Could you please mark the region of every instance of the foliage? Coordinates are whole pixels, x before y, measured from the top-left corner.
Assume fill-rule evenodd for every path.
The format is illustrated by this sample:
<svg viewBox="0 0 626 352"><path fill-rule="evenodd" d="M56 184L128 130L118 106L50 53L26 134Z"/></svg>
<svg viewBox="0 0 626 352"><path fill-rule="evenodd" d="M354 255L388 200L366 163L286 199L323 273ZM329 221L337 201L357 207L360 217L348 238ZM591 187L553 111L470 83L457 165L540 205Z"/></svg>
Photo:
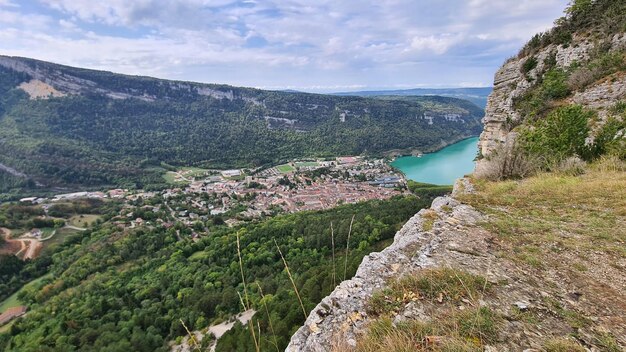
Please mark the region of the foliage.
<svg viewBox="0 0 626 352"><path fill-rule="evenodd" d="M28 316L15 323L5 349L27 351L54 348L68 350L167 350L167 341L186 334L180 323L181 318L191 330L204 328L213 321L224 320L241 310L237 293L243 291L236 248L236 232L240 235L244 273L248 283L258 281L262 287L280 348L284 348L294 330L303 323L302 311L290 285L273 241L277 241L286 258L308 311L333 289L332 276L330 222L334 227L336 248L345 248L351 217L355 215L350 241L360 246L349 251L347 276L352 276L363 256L387 242L406 220L422 207L428 206L431 199L410 196L343 206L330 210L277 216L257 223L249 223L238 228L212 227L211 234L195 242L187 237L177 241L176 228L144 228L123 232L106 221L83 234L82 243L65 246L53 256L51 270L55 279L40 290L26 290L22 298L32 307ZM254 347L247 327L237 326L219 340L218 351L234 350L253 351ZM260 306L260 294L255 285L248 284L248 295L257 312L265 311ZM270 336L268 321L264 314L257 313L262 336ZM274 349L268 341L263 340L263 350ZM337 256L337 261L344 261L343 253Z"/></svg>
<svg viewBox="0 0 626 352"><path fill-rule="evenodd" d="M614 117L608 119L596 135L592 147L591 153L597 156L607 154L616 156L622 160L626 160L626 118L619 119Z"/></svg>
<svg viewBox="0 0 626 352"><path fill-rule="evenodd" d="M379 154L392 149L430 149L440 145L441 141L450 141L480 133L482 111L472 104L458 99L439 97L413 97L402 99L383 99L269 91L223 86L168 81L71 68L28 59L19 59L26 65L33 65L43 74L52 77L59 74L95 82L100 92L84 88L81 94L49 99L29 99L23 91L14 88L19 82L29 79L0 66L0 79L8 78L0 84L0 162L21 171L48 187L63 185L98 187L115 185L130 188L158 189L166 186L162 174L172 166L229 167L255 167L305 157L321 157L339 155ZM464 123L438 119L431 125L423 116L434 111L451 111L465 115ZM6 192L25 187L19 180L13 180L0 190ZM128 95L128 99L115 99L106 95L107 90Z"/></svg>
<svg viewBox="0 0 626 352"><path fill-rule="evenodd" d="M592 112L585 110L582 106L576 105L571 105L555 109L546 118L536 121L532 127L523 129L520 136L522 146L525 151L542 159L546 167L553 166L562 160L570 156L576 155L588 159L592 158L591 152L586 144L586 139L589 133L588 121L593 116Z"/></svg>
<svg viewBox="0 0 626 352"><path fill-rule="evenodd" d="M451 192L452 190L452 186L442 185L437 185L425 183L418 182L411 180L407 180L407 188L413 193L417 195L425 196L430 197L435 197L442 196Z"/></svg>
<svg viewBox="0 0 626 352"><path fill-rule="evenodd" d="M531 58L526 59L522 65L521 72L526 75L528 73L535 68L536 68L538 63L537 59L533 56L529 57Z"/></svg>
<svg viewBox="0 0 626 352"><path fill-rule="evenodd" d="M551 44L560 45L569 45L572 39L572 33L583 33L593 38L602 40L606 38L611 38L614 34L626 31L626 5L623 1L607 0L574 0L565 11L565 16L556 21L556 26L546 32L535 35L525 46L518 55L520 57L531 55Z"/></svg>

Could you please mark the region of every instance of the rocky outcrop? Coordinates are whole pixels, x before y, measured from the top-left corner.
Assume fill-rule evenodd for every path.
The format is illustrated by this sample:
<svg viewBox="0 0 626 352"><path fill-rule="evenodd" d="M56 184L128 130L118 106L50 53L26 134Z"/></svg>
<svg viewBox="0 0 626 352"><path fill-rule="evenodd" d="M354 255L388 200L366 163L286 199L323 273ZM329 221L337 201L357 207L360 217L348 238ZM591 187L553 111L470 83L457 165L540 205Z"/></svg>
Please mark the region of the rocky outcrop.
<svg viewBox="0 0 626 352"><path fill-rule="evenodd" d="M531 55L509 59L495 74L494 88L488 99L485 115L483 119L484 128L479 141L479 151L483 157L487 157L508 141L514 138L515 134L511 134L511 128L522 123L525 117L516 110L514 102L528 92L540 79L546 69L546 61L555 60L554 67L566 70L575 63L583 63L589 60L593 52L601 46L608 47L608 51L623 51L626 47L626 34L619 34L604 42L593 41L583 36L574 36L572 43L565 45L550 45ZM605 117L607 109L626 96L626 76L619 74L608 79L587 86L584 90L576 92L565 102L580 104L597 111L601 120ZM524 63L531 59L536 60L536 67L524 73ZM477 169L481 168L483 161L478 161Z"/></svg>
<svg viewBox="0 0 626 352"><path fill-rule="evenodd" d="M454 257L453 252L458 254L464 251L459 248L467 245L465 228L474 224L482 218L481 214L471 207L460 203L451 196L435 198L430 209L423 209L409 220L395 236L393 244L380 252L370 254L364 258L353 279L342 282L331 294L322 300L310 314L304 325L293 336L286 351L317 352L330 351L332 346L345 343L354 347L359 335L366 330L369 319L366 308L367 302L374 292L385 287L389 280L426 267L443 264L441 257ZM472 185L460 180L455 187L455 193L470 190ZM463 244L455 242L464 238ZM433 218L437 219L432 223Z"/></svg>

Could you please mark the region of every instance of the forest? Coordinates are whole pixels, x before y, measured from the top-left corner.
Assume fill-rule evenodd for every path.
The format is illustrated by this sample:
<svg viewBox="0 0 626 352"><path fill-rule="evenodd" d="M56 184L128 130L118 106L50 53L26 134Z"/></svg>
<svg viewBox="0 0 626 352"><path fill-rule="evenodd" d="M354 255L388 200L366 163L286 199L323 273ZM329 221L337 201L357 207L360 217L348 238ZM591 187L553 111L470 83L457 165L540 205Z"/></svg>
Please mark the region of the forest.
<svg viewBox="0 0 626 352"><path fill-rule="evenodd" d="M253 323L261 329L262 351L285 347L291 335L304 321L303 309L308 312L341 281L353 275L364 255L386 247L402 224L422 208L429 206L434 194L417 195L400 196L384 201L374 201L342 206L329 210L281 215L231 228L224 226L213 226L210 234L194 241L185 233L190 230L179 224L169 229L161 227L122 230L109 221L99 222L86 233L69 238L52 253L48 253L34 262L27 262L13 272L20 278L49 273L39 285L23 290L19 298L30 307L29 314L12 325L9 330L0 335L0 350L13 351L166 351L168 342L186 334L181 321L191 330L199 330L228 319L242 310L242 296L257 312ZM248 330L239 324L219 341L217 351L232 351L236 342L238 351L254 351L254 344ZM278 249L283 253L303 303L301 308ZM440 189L439 194L447 193L448 189ZM177 240L177 230L184 236ZM247 284L244 289L242 273Z"/></svg>
<svg viewBox="0 0 626 352"><path fill-rule="evenodd" d="M162 163L177 166L198 166L208 168L255 167L276 164L296 158L347 155L380 155L391 150L416 149L428 151L481 132L482 109L461 99L438 97L390 99L354 97L285 92L161 80L73 68L29 59L0 57L28 68L17 71L0 61L0 163L20 171L25 177L15 177L0 171L0 193L14 197L34 189L45 190L54 187L93 188L113 186L150 189L164 187ZM18 85L34 78L48 82L66 96L31 99ZM447 118L446 113L460 116L456 122ZM426 116L436 116L432 122Z"/></svg>

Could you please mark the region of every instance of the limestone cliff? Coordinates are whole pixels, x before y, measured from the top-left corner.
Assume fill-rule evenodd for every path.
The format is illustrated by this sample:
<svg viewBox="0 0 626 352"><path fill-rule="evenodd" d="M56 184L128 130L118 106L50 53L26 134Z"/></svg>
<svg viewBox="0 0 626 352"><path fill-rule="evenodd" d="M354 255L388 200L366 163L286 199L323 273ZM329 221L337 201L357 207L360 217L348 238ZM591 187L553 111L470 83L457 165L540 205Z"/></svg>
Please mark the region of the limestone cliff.
<svg viewBox="0 0 626 352"><path fill-rule="evenodd" d="M383 288L389 280L425 267L459 261L463 261L464 252L470 251L474 235L466 230L481 219L481 215L469 206L461 204L451 197L441 197L434 200L431 208L422 210L407 222L396 235L392 244L381 252L371 254L364 258L354 278L343 282L312 311L305 323L293 336L286 351L318 352L327 351L344 343L355 347L359 336L366 331L369 319L366 304L374 292ZM455 187L456 194L467 184L465 180L458 183ZM489 265L489 256L481 259L483 269ZM419 314L418 312L406 311L407 317ZM435 216L437 220L433 223L429 223Z"/></svg>
<svg viewBox="0 0 626 352"><path fill-rule="evenodd" d="M509 140L516 137L512 127L522 124L527 117L517 108L515 103L536 86L541 76L547 72L547 63L552 58L556 59L553 69L569 70L574 65L578 65L589 61L591 55L602 47L608 52L622 52L626 50L626 34L620 33L604 41L595 41L589 38L576 35L571 43L559 45L551 44L535 53L524 55L510 59L496 72L494 82L494 89L489 98L483 120L484 128L479 140L479 153L486 158ZM610 79L603 78L588 84L579 91L575 91L569 96L565 98L565 102L580 104L597 111L602 121L607 115L607 111L616 103L626 97L626 75L620 72L611 75ZM523 64L532 59L537 62L536 66L525 73Z"/></svg>
<svg viewBox="0 0 626 352"><path fill-rule="evenodd" d="M612 109L626 98L626 32L626 4L622 1L611 1L607 0L585 1L573 1L566 11L566 16L556 21L557 25L549 31L535 35L516 56L509 59L495 74L494 88L489 98L483 120L484 128L479 141L479 159L476 171L481 172L490 163L490 157L506 146L511 146L515 140L520 127L545 118L552 111L561 106L577 104L594 113L596 118L590 124L592 131L589 140L590 144L609 117L616 114Z"/></svg>
<svg viewBox="0 0 626 352"><path fill-rule="evenodd" d="M293 336L286 351L295 352L402 350L528 351L623 351L626 345L626 256L612 251L623 247L625 237L626 177L623 161L612 159L611 165L592 166L584 176L540 175L518 182L490 183L466 178L458 180L452 196L435 199L431 208L420 211L396 234L393 244L381 252L365 257L353 279L343 282L311 312L304 325ZM574 1L553 30L537 36L515 57L508 60L495 74L494 89L488 100L476 171L480 172L503 147L514 144L519 127L528 126L560 106L578 104L595 114L590 126L592 140L609 118L626 116L626 3L618 1L599 0L595 1ZM419 277L430 268L454 268L486 279L485 291L446 304L441 291L438 299L426 299L423 292L406 291L393 294L394 283L406 276ZM494 314L490 334L471 330L490 319L471 321L468 333L457 320L449 331L441 328L463 312L483 312L483 308ZM375 295L387 305L385 315L371 310ZM613 138L626 138L623 128ZM605 234L604 244L595 236Z"/></svg>

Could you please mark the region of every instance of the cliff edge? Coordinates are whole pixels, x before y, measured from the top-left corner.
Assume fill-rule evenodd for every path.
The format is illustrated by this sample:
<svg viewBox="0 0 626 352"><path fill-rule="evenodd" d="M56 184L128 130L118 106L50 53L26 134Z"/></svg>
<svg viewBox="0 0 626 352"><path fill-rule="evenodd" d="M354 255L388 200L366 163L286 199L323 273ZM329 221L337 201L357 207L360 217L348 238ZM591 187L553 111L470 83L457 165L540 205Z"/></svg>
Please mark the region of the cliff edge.
<svg viewBox="0 0 626 352"><path fill-rule="evenodd" d="M451 196L437 198L429 209L422 210L403 226L388 249L366 256L353 279L343 282L311 312L304 325L294 334L286 351L505 351L626 351L626 131L626 2L605 0L587 1L573 1L554 28L533 38L514 58L509 59L495 75L494 89L488 100L475 175L458 180Z"/></svg>

